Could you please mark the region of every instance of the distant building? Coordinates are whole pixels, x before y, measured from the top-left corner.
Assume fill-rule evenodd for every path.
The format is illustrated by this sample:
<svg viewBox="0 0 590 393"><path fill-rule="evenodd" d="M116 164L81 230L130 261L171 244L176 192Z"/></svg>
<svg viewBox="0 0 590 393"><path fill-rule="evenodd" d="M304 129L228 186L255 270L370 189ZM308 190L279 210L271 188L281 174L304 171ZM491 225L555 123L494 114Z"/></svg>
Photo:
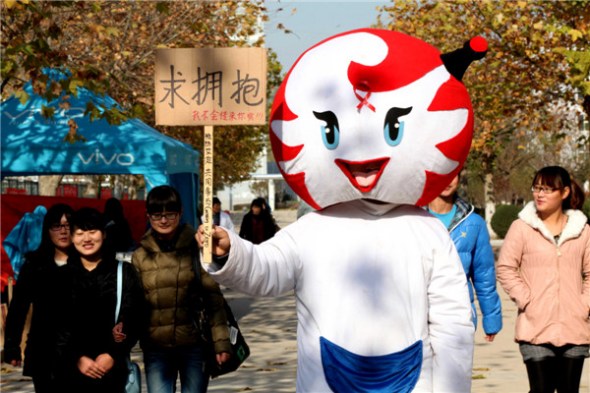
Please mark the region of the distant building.
<svg viewBox="0 0 590 393"><path fill-rule="evenodd" d="M278 169L276 162L272 161L268 161L268 155L265 149L258 159L257 169L251 175L251 179L224 188L215 194L221 201L223 206L230 210L241 210L245 208L249 208L251 201L255 198L261 196L266 198L272 210L290 201L296 201L299 199L284 180Z"/></svg>

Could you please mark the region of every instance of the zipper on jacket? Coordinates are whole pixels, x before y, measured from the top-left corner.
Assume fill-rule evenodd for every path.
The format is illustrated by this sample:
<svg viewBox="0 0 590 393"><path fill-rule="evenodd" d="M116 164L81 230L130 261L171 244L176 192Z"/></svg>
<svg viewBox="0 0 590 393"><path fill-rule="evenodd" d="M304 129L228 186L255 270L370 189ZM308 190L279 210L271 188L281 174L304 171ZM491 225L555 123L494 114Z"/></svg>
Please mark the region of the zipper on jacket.
<svg viewBox="0 0 590 393"><path fill-rule="evenodd" d="M179 292L180 282L181 266L180 259L181 259L177 252L175 250L174 254L174 258L178 261L178 265L176 281L175 305L174 317L173 344L175 347L176 345L177 331L177 324L178 320L177 315L179 307Z"/></svg>

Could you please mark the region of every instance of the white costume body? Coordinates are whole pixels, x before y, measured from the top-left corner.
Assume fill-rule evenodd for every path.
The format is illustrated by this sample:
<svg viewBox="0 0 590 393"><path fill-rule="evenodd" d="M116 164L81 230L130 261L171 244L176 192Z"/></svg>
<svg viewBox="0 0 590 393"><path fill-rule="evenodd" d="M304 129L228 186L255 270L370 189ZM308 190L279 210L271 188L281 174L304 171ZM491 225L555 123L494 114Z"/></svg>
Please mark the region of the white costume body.
<svg viewBox="0 0 590 393"><path fill-rule="evenodd" d="M298 330L298 356L297 391L306 393L327 392L331 391L325 380L320 351L320 336L354 353L365 356L377 356L397 352L422 339L423 345L423 364L414 392L470 392L474 329L471 319L471 310L465 275L451 238L440 221L417 207L406 205L395 208L391 205L378 205L356 201L333 206L318 212L312 212L280 231L271 239L260 245L253 245L229 231L231 246L228 260L221 270L216 264L203 265L219 283L253 296L275 296L294 290L297 302Z"/></svg>

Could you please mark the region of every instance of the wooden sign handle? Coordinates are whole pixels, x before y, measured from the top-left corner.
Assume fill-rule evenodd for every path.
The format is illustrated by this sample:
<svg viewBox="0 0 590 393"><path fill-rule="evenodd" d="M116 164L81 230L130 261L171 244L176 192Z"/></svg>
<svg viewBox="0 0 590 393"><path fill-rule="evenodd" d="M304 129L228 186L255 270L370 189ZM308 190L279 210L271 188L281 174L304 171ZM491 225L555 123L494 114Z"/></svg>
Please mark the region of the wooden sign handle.
<svg viewBox="0 0 590 393"><path fill-rule="evenodd" d="M204 130L203 169L203 200L204 220L203 224L204 228L203 251L203 263L212 263L212 245L213 215L212 209L213 201L213 155L214 137L213 126L204 126Z"/></svg>

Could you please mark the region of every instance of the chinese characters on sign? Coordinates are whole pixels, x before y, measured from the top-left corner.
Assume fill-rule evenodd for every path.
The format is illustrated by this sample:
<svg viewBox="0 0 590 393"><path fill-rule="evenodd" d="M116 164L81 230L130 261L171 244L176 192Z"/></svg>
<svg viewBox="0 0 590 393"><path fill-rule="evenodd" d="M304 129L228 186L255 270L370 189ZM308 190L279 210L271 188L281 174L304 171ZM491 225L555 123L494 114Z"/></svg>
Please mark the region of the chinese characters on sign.
<svg viewBox="0 0 590 393"><path fill-rule="evenodd" d="M264 48L204 48L198 49L183 48L179 49L156 49L155 95L156 111L156 124L167 125L261 125L266 123L266 52Z"/></svg>
<svg viewBox="0 0 590 393"><path fill-rule="evenodd" d="M211 126L206 126L204 134L204 152L203 188L203 206L205 221L203 243L204 250L211 250L212 219L213 191L213 144L214 140ZM204 253L204 260L207 264L211 262L209 253Z"/></svg>

